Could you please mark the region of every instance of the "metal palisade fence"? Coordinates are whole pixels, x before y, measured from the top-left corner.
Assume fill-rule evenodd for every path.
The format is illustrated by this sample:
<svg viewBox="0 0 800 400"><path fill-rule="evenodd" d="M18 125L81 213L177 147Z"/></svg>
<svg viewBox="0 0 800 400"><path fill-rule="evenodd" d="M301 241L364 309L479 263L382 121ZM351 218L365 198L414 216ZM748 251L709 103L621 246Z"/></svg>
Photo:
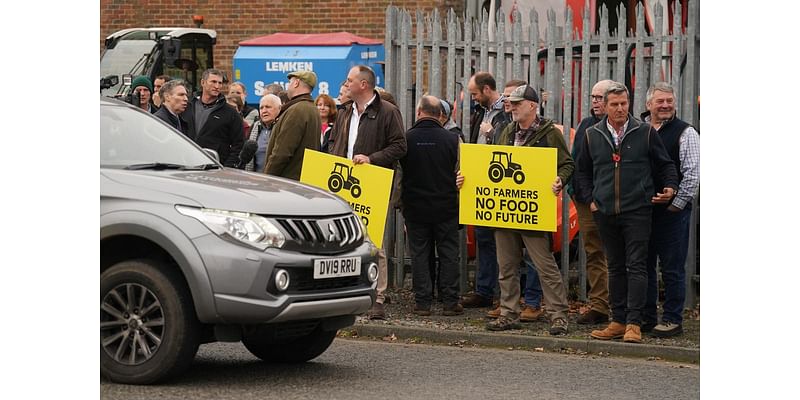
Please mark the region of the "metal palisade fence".
<svg viewBox="0 0 800 400"><path fill-rule="evenodd" d="M541 18L537 9L531 9L526 22L517 10L508 19L500 9L492 22L486 13L477 18L471 15L458 17L451 8L444 22L437 9L427 14L417 9L413 16L409 11L389 5L386 15L385 55L385 88L394 95L407 127L411 127L416 99L426 93L448 100L455 105L454 119L469 137L470 98L467 88L469 78L478 70L493 73L500 92L507 80L520 79L549 94L544 107L544 116L572 129L576 128L581 119L590 115L590 89L598 80L609 79L625 83L631 94L631 113L637 117L645 111L646 90L656 81L667 81L675 87L678 117L699 128L699 1L690 1L685 9L676 1L672 10L673 22L671 28L661 3L653 7L651 32L646 31L645 12L637 1L635 29L628 30L627 9L618 9L617 27L609 27L609 11L602 5L596 32L590 29L593 12L586 1L582 24L574 24L572 9L566 6L562 20L551 8ZM687 308L695 305L695 287L699 282L695 254L697 207L695 203L690 240L690 251L687 260ZM398 219L390 248L395 260L405 260L401 217ZM567 278L569 261L568 229L563 229L562 272ZM586 299L585 257L581 257L579 264L579 298ZM563 220L568 222L568 196L564 196ZM571 143L571 129L564 129L566 143ZM402 280L402 268L398 268L396 277ZM462 267L462 290L466 278ZM582 25L582 30L564 28ZM685 13L688 23L682 26ZM462 266L466 256L462 250Z"/></svg>

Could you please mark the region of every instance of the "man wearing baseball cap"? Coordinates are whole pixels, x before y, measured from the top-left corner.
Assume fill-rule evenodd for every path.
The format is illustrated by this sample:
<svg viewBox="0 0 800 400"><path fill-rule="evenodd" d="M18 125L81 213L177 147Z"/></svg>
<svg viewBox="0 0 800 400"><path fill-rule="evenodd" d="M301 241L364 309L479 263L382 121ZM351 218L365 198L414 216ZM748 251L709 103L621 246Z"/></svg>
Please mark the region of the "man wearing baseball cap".
<svg viewBox="0 0 800 400"><path fill-rule="evenodd" d="M567 301L566 288L550 248L548 232L513 229L495 229L495 237L499 269L500 296L501 316L486 326L490 330L504 330L518 328L520 315L520 287L518 271L523 254L520 244L524 244L538 272L542 285L543 293L551 323L550 335L562 335L567 333L567 315L569 308ZM557 175L552 186L553 195L557 195L572 176L574 163L561 133L551 120L547 120L538 115L539 105L539 98L536 90L526 84L517 88L508 96L514 121L504 128L495 144L509 146L552 147L557 149Z"/></svg>
<svg viewBox="0 0 800 400"><path fill-rule="evenodd" d="M319 147L319 133L321 129L321 122L318 111L310 94L313 90L317 83L317 75L311 71L296 71L288 74L289 81L286 88L287 93L290 100L282 106L275 123L267 150L267 160L264 173L291 179L299 180L303 161L304 154L306 147L317 151Z"/></svg>

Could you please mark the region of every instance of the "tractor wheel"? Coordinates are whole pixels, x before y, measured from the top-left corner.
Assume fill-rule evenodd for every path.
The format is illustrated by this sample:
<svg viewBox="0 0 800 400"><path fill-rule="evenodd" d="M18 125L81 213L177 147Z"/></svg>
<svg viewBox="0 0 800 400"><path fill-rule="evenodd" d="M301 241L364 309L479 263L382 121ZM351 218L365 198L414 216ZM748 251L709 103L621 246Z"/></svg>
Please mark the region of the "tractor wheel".
<svg viewBox="0 0 800 400"><path fill-rule="evenodd" d="M335 193L339 192L342 188L343 184L343 179L338 175L333 175L329 178L328 182L328 186L330 190L334 193Z"/></svg>
<svg viewBox="0 0 800 400"><path fill-rule="evenodd" d="M518 170L513 173L513 179L516 184L521 184L525 181L525 177L524 173L520 170Z"/></svg>
<svg viewBox="0 0 800 400"><path fill-rule="evenodd" d="M360 197L361 191L361 189L359 185L355 185L351 187L351 195L355 198L356 198Z"/></svg>
<svg viewBox="0 0 800 400"><path fill-rule="evenodd" d="M500 165L496 164L491 164L488 171L488 176L491 181L495 183L499 183L502 179L504 174L503 169Z"/></svg>

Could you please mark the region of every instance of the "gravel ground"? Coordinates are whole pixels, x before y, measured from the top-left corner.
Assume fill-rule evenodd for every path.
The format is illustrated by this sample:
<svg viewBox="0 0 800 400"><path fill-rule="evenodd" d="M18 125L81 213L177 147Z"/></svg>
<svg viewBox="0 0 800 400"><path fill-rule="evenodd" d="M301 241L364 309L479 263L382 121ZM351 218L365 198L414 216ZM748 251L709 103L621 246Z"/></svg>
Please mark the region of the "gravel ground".
<svg viewBox="0 0 800 400"><path fill-rule="evenodd" d="M492 321L484 316L493 308L466 308L463 315L450 317L442 316L442 303L434 302L431 316L425 317L417 316L413 314L414 303L412 290L406 289L389 289L387 291L392 301L386 305L387 320L369 320L363 316L357 318L356 324L374 324L393 325L474 332L488 332L485 327L487 322ZM686 311L684 318L684 334L676 337L663 339L655 338L643 333L643 343L654 345L660 345L699 349L700 345L700 316L699 307L694 310ZM581 311L589 310L586 304L581 302L570 302L569 331L567 335L562 337L573 339L588 339L591 331L595 329L601 329L606 325L578 325L575 321ZM550 325L544 318L539 321L530 323L522 323L522 329L505 331L498 333L512 335L550 336L548 332Z"/></svg>

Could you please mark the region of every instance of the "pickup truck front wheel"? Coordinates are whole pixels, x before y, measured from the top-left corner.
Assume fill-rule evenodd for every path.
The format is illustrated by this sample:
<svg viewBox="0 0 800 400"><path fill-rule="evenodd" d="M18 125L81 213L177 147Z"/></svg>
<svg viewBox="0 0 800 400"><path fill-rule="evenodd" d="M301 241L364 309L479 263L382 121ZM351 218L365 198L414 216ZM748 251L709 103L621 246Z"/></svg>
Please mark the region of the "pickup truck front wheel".
<svg viewBox="0 0 800 400"><path fill-rule="evenodd" d="M315 358L325 352L335 338L337 331L324 331L318 328L311 333L295 339L287 343L270 343L264 336L256 335L251 335L243 337L242 341L245 346L252 354L261 359L268 362L283 363L300 363L308 361Z"/></svg>
<svg viewBox="0 0 800 400"><path fill-rule="evenodd" d="M184 281L177 271L155 260L131 260L118 263L103 272L100 277L100 341L101 373L112 381L129 384L149 384L181 372L191 363L199 347L199 326L189 292Z"/></svg>

